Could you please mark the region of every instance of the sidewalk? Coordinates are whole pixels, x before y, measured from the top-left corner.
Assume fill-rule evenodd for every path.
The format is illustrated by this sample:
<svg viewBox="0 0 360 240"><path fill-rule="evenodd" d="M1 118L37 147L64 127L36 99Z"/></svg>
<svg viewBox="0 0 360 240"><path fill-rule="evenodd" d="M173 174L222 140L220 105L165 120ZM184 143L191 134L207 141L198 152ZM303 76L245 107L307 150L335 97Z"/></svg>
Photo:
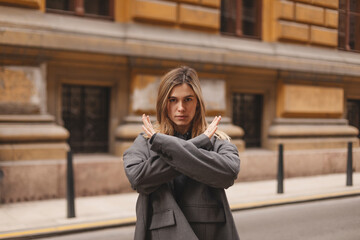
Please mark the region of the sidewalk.
<svg viewBox="0 0 360 240"><path fill-rule="evenodd" d="M137 197L137 193L122 194L90 197L77 198L75 203L76 214L76 218L68 219L66 217L67 212L66 199L49 200L19 203L7 204L0 205L0 239L8 239L34 235L49 235L64 232L82 231L97 228L105 228L115 226L127 225L135 223L135 206ZM226 191L230 205L233 211L254 208L308 201L320 200L324 199L360 195L360 173L353 173L353 186L346 187L346 174L337 174L297 178L285 179L284 184L284 194L277 194L277 180L237 183Z"/></svg>

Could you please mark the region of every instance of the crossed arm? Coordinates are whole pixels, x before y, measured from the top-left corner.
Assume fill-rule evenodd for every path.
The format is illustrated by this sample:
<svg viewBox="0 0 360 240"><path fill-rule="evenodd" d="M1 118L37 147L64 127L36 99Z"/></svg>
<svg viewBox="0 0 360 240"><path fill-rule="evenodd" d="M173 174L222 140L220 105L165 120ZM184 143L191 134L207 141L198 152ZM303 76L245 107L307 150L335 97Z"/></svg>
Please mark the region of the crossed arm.
<svg viewBox="0 0 360 240"><path fill-rule="evenodd" d="M133 187L139 192L147 194L151 193L161 185L173 179L181 173L193 179L213 187L222 188L226 188L232 185L238 174L240 161L236 147L232 144L226 141L219 140L216 144L214 151L210 150L213 146L210 140L214 133L221 118L217 116L204 133L194 138L187 141L171 136L159 133L156 136L152 144L141 135L136 139L132 147L124 153L124 159L125 171ZM155 132L147 116L143 116L144 131L150 138Z"/></svg>

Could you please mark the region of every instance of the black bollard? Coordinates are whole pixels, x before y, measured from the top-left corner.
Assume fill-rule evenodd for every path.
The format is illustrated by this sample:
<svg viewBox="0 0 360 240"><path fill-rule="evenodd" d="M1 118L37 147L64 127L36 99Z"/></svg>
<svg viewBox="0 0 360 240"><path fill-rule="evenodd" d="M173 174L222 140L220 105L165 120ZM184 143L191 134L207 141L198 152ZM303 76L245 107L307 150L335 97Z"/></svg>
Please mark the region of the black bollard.
<svg viewBox="0 0 360 240"><path fill-rule="evenodd" d="M353 165L352 162L352 142L348 142L348 146L347 159L347 177L346 186L351 186L353 185L352 180L353 176L352 178L353 171L352 166Z"/></svg>
<svg viewBox="0 0 360 240"><path fill-rule="evenodd" d="M3 184L2 186L2 180L4 176L4 173L2 169L0 169L0 204L3 202L2 197L2 192L3 186L2 188Z"/></svg>
<svg viewBox="0 0 360 240"><path fill-rule="evenodd" d="M68 151L67 156L67 218L74 218L75 216L75 204L74 185L73 166L72 152L70 151Z"/></svg>
<svg viewBox="0 0 360 240"><path fill-rule="evenodd" d="M278 161L278 171L277 178L278 184L277 193L283 193L283 185L284 175L283 158L283 144L279 144Z"/></svg>

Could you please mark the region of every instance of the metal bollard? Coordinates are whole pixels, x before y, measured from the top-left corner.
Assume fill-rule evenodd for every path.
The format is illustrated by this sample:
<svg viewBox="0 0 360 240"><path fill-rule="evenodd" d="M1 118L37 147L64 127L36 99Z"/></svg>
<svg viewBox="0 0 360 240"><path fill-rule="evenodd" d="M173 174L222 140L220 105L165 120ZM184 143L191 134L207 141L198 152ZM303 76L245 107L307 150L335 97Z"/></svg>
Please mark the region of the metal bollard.
<svg viewBox="0 0 360 240"><path fill-rule="evenodd" d="M277 180L278 182L277 193L283 193L283 183L284 177L283 154L283 144L279 144L278 157L278 169Z"/></svg>
<svg viewBox="0 0 360 240"><path fill-rule="evenodd" d="M352 160L352 142L348 142L348 146L347 159L347 175L346 186L352 186L353 184L353 180L352 182L353 177Z"/></svg>
<svg viewBox="0 0 360 240"><path fill-rule="evenodd" d="M3 189L2 184L2 180L4 176L4 173L2 169L0 169L0 205L2 202L2 191Z"/></svg>
<svg viewBox="0 0 360 240"><path fill-rule="evenodd" d="M70 151L68 151L67 156L67 218L74 218L75 216L75 202L74 185L73 166L72 152Z"/></svg>

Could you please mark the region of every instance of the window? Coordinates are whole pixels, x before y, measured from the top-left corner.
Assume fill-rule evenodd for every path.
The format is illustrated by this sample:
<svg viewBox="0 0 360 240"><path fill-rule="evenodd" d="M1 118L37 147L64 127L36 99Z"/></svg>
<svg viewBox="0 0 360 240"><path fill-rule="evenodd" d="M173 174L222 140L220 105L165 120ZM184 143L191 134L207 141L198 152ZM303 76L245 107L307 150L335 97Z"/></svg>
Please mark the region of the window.
<svg viewBox="0 0 360 240"><path fill-rule="evenodd" d="M70 136L68 142L71 148L74 153L85 153L108 152L109 145L108 140L109 105L110 97L110 89L105 87L100 87L77 85L68 85L64 84L62 87L62 116L65 128L70 132Z"/></svg>
<svg viewBox="0 0 360 240"><path fill-rule="evenodd" d="M338 40L340 49L349 50L360 51L360 0L340 0L339 5L339 19Z"/></svg>
<svg viewBox="0 0 360 240"><path fill-rule="evenodd" d="M261 147L261 131L263 104L263 96L258 94L234 93L233 96L233 122L234 124L243 128L245 133L244 136L244 140L246 144L246 147Z"/></svg>
<svg viewBox="0 0 360 240"><path fill-rule="evenodd" d="M349 122L349 125L356 127L359 131L358 137L360 138L360 100L347 100L347 118Z"/></svg>
<svg viewBox="0 0 360 240"><path fill-rule="evenodd" d="M261 0L221 0L221 33L228 34L238 36L256 38L261 38Z"/></svg>
<svg viewBox="0 0 360 240"><path fill-rule="evenodd" d="M48 12L53 12L58 13L75 15L79 16L92 17L108 19L113 19L113 0L46 0L46 8Z"/></svg>

